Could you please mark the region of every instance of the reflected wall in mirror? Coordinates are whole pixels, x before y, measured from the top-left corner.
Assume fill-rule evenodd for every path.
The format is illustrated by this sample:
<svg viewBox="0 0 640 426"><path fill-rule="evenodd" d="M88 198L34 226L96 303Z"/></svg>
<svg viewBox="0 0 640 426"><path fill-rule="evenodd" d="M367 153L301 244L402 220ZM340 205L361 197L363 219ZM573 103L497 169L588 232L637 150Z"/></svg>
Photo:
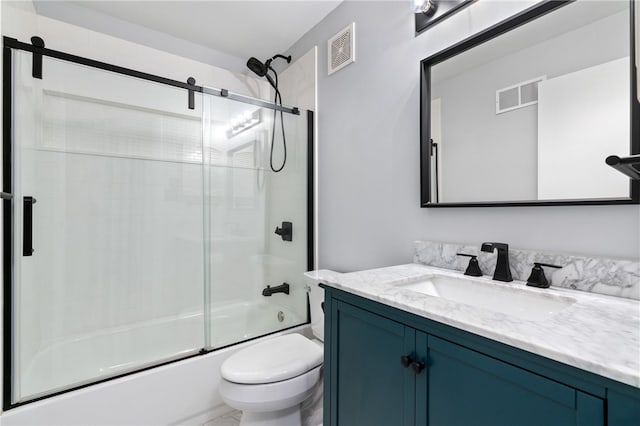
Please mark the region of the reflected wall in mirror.
<svg viewBox="0 0 640 426"><path fill-rule="evenodd" d="M630 0L578 0L574 2L545 2L423 61L421 168L423 207L494 205L639 203L638 184L604 163L608 155L627 156L640 153L640 110L636 94L636 74L633 35L633 6Z"/></svg>

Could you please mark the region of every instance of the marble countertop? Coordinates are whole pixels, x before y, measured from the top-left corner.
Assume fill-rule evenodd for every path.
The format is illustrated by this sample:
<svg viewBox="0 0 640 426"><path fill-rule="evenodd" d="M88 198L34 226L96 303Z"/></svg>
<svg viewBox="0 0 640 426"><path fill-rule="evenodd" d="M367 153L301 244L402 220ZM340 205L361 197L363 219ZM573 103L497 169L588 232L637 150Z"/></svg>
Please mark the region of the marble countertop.
<svg viewBox="0 0 640 426"><path fill-rule="evenodd" d="M508 283L497 282L486 276L474 279L509 288L575 299L575 303L543 321L526 320L514 316L410 291L399 286L435 274L452 277L464 277L463 273L417 264L409 264L342 274L326 270L313 271L305 274L312 279L321 281L332 287L483 336L611 379L640 388L640 301L559 288L540 289L528 287L521 280Z"/></svg>

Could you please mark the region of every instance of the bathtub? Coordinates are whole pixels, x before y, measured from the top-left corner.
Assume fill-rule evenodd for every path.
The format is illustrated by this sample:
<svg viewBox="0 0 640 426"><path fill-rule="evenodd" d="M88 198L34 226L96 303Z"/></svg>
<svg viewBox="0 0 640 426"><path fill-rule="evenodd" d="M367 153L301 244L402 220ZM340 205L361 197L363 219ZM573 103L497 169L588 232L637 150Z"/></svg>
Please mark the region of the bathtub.
<svg viewBox="0 0 640 426"><path fill-rule="evenodd" d="M306 322L306 317L302 317L291 310L278 304L261 301L251 303L242 302L238 303L229 303L212 307L211 319L211 345L215 348L220 348L238 342L264 335L273 331L291 327Z"/></svg>
<svg viewBox="0 0 640 426"><path fill-rule="evenodd" d="M219 367L227 357L256 340L238 344L234 342L256 338L276 330L288 329L276 335L294 332L310 335L309 325L296 326L307 320L284 306L264 301L257 301L253 303L241 302L215 306L211 310L211 342L213 347L222 349L82 388L21 406L3 413L0 419L1 425L53 424L76 425L137 425L200 424L227 409L218 395ZM138 323L51 343L40 350L25 368L21 385L22 393L36 395L46 389L62 390L66 384L73 382L79 385L124 374L148 366L145 361L162 357L164 361L199 354L205 330L202 312ZM132 358L129 351L125 360L123 351L116 349L122 346L135 348L136 357ZM51 363L61 367L54 369L50 368Z"/></svg>

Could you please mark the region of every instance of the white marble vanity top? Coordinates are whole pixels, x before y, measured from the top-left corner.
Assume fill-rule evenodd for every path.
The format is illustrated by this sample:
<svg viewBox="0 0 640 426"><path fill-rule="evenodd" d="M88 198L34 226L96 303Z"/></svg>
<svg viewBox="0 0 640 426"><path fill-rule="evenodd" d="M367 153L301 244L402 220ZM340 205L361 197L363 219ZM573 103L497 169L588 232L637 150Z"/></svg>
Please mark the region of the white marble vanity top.
<svg viewBox="0 0 640 426"><path fill-rule="evenodd" d="M510 291L521 289L525 291L541 293L550 297L569 297L576 302L543 321L527 320L518 317L407 290L402 285L433 274L451 277L464 277L463 273L417 264L410 264L343 274L325 270L313 271L306 274L310 279L319 280L333 287L504 343L621 382L640 388L640 301L559 288L540 289L528 287L521 281L506 283L495 281L486 276L472 279L486 282Z"/></svg>

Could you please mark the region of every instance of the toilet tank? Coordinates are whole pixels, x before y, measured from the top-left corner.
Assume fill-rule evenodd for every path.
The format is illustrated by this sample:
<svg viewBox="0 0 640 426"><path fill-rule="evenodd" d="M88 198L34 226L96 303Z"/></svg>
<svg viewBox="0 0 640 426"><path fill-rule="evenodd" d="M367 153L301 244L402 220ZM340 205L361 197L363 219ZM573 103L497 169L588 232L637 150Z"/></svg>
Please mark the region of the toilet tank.
<svg viewBox="0 0 640 426"><path fill-rule="evenodd" d="M310 308L311 326L313 334L319 341L324 341L324 313L323 309L324 295L324 290L319 285L321 281L311 280L308 281L309 291L309 300Z"/></svg>
<svg viewBox="0 0 640 426"><path fill-rule="evenodd" d="M318 285L321 283L341 273L329 270L318 270L305 273L305 280L308 288L311 322L311 326L313 334L319 341L324 341L324 313L323 309L324 297L324 290Z"/></svg>

